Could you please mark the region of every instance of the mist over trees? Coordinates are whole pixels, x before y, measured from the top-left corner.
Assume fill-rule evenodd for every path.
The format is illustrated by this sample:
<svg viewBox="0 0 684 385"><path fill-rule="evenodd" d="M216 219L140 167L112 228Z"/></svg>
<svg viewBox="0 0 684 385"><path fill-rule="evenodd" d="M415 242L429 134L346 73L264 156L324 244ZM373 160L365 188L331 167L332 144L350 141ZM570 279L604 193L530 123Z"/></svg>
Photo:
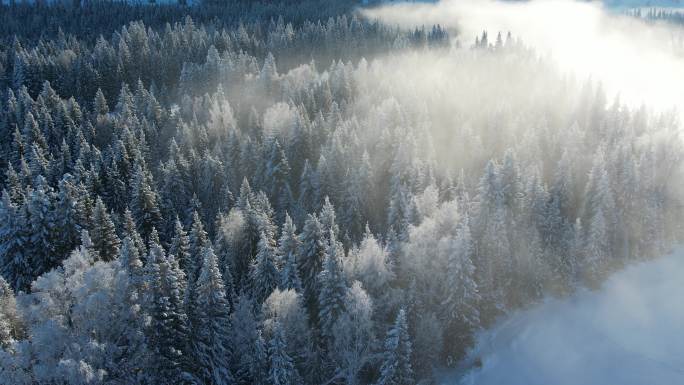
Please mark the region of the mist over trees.
<svg viewBox="0 0 684 385"><path fill-rule="evenodd" d="M0 156L2 195L0 205L0 384L411 384L431 378L432 368L454 365L472 343L474 333L509 312L535 303L546 295L565 295L580 285L597 286L610 271L633 261L660 255L681 236L681 203L673 192L680 188L682 149L677 114L630 107L608 97L599 83L568 77L508 33L461 38L436 25L408 31L360 18L347 8L324 8L311 2L244 3L214 14L209 8L91 3L80 8L1 6L0 27ZM46 19L64 28L37 35L34 23ZM430 79L429 74L447 71L449 79Z"/></svg>

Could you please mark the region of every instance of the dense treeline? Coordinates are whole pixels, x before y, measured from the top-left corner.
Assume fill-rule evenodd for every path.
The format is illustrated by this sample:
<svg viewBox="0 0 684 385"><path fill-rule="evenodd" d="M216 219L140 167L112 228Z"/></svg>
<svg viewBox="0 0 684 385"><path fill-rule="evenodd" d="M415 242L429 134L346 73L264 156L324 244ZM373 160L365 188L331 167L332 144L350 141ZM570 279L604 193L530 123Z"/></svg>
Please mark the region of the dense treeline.
<svg viewBox="0 0 684 385"><path fill-rule="evenodd" d="M684 24L684 15L679 9L666 7L660 8L653 7L653 8L644 9L640 8L632 9L627 11L626 14L630 16L641 18L651 21L666 21L675 23L680 24Z"/></svg>
<svg viewBox="0 0 684 385"><path fill-rule="evenodd" d="M101 35L108 36L125 25L133 21L140 21L149 26L163 26L167 23L182 22L188 15L198 23L211 25L217 28L237 26L241 22L246 24L283 17L293 24L298 25L308 20L321 20L325 22L328 18L351 12L358 2L354 0L338 0L331 2L325 2L325 6L321 6L321 0L232 0L224 2L204 2L203 6L180 6L163 2L151 7L146 1L134 2L99 0L51 1L37 1L38 5L12 0L0 3L0 39L6 39L16 35L23 39L34 41L42 37L48 38L56 36L61 31L78 36L80 40L92 43ZM189 0L187 4L198 3Z"/></svg>
<svg viewBox="0 0 684 385"><path fill-rule="evenodd" d="M579 284L597 284L611 270L635 259L660 255L677 236L681 205L671 194L681 173L681 144L676 116L609 103L599 85L568 80L510 36L490 41L485 33L471 49L451 48L449 35L439 27L404 31L345 15L321 21L291 23L280 17L217 27L188 18L167 26L133 22L95 41L84 31L39 38L16 38L3 48L4 90L0 102L1 163L4 173L0 217L0 381L9 384L180 384L411 384L430 377L432 367L453 364L470 344L473 333L507 312L534 302L546 294L566 294ZM452 75L433 84L425 75L439 66L447 67ZM310 20L317 20L319 9L311 6Z"/></svg>

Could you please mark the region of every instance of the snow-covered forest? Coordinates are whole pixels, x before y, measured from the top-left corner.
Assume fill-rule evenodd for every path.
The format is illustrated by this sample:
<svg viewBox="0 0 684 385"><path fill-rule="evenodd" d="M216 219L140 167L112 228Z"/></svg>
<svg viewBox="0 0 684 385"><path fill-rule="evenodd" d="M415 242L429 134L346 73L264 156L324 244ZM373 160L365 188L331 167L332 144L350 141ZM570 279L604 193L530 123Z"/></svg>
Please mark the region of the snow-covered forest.
<svg viewBox="0 0 684 385"><path fill-rule="evenodd" d="M455 367L473 345L474 334L510 312L533 305L546 296L565 296L580 287L596 287L613 271L635 261L660 256L682 237L682 146L680 113L624 103L597 80L569 75L511 31L489 31L470 37L438 24L406 29L363 16L352 1L240 1L228 7L213 2L191 6L89 2L70 4L0 6L0 382L4 384L412 384L431 381L434 368Z"/></svg>

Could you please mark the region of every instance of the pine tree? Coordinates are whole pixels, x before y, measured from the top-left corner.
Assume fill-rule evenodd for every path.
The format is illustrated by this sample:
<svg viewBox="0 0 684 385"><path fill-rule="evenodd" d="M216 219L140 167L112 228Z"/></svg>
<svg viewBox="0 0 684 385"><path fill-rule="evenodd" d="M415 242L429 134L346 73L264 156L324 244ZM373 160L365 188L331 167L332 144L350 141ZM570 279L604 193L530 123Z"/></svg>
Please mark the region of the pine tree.
<svg viewBox="0 0 684 385"><path fill-rule="evenodd" d="M31 247L30 242L30 234L28 224L28 214L24 205L18 206L12 203L8 193L4 190L0 207L0 271L14 290L28 290L33 279L32 270L32 256L29 252Z"/></svg>
<svg viewBox="0 0 684 385"><path fill-rule="evenodd" d="M306 218L307 213L315 212L318 208L320 203L320 187L318 177L315 170L306 158L302 171L299 183L299 189L298 206L301 212L296 215L298 223L302 223Z"/></svg>
<svg viewBox="0 0 684 385"><path fill-rule="evenodd" d="M380 370L380 377L377 383L379 385L410 385L414 384L411 362L412 346L408 330L408 326L405 311L401 309L392 328L388 332L385 342L382 363Z"/></svg>
<svg viewBox="0 0 684 385"><path fill-rule="evenodd" d="M69 253L75 249L79 244L81 227L78 210L78 191L69 174L59 181L58 191L55 206L55 215L57 223L58 235L54 245L55 253L62 259L66 259Z"/></svg>
<svg viewBox="0 0 684 385"><path fill-rule="evenodd" d="M139 232L143 239L147 239L153 228L161 228L162 220L161 213L158 204L158 196L153 186L151 175L138 163L133 176L132 186L131 209L132 215L135 220Z"/></svg>
<svg viewBox="0 0 684 385"><path fill-rule="evenodd" d="M363 288L359 281L355 281L347 293L345 300L345 311L335 323L333 344L329 354L336 367L336 377L344 379L345 384L356 385L362 383L361 372L376 360L375 350L376 346L373 317L373 303L370 297Z"/></svg>
<svg viewBox="0 0 684 385"><path fill-rule="evenodd" d="M128 208L124 212L124 227L125 235L130 238L136 248L142 257L147 254L147 248L142 238L138 232L137 227L133 218L132 213Z"/></svg>
<svg viewBox="0 0 684 385"><path fill-rule="evenodd" d="M119 248L121 243L119 237L117 236L115 227L108 213L105 205L99 196L96 201L91 228L89 232L94 247L100 259L106 262L115 259L119 252Z"/></svg>
<svg viewBox="0 0 684 385"><path fill-rule="evenodd" d="M254 384L263 384L268 376L268 359L267 354L254 312L254 302L246 296L242 295L236 302L235 310L231 315L231 342L234 350L232 356L232 364L231 366L234 370L236 382L241 385Z"/></svg>
<svg viewBox="0 0 684 385"><path fill-rule="evenodd" d="M54 245L53 241L56 235L57 230L54 212L53 192L41 175L36 178L36 187L28 194L29 198L27 203L28 213L28 222L30 234L29 239L32 246L28 249L32 256L32 273L34 278L50 270L55 267L61 262L55 254L53 249Z"/></svg>
<svg viewBox="0 0 684 385"><path fill-rule="evenodd" d="M135 245L134 241L127 235L122 242L119 254L119 262L123 268L127 271L130 277L131 286L135 289L135 296L141 296L145 278L140 252Z"/></svg>
<svg viewBox="0 0 684 385"><path fill-rule="evenodd" d="M279 272L276 265L276 253L272 245L273 241L263 232L258 245L258 250L256 258L250 270L250 276L253 296L257 303L262 303L271 293L274 289L278 287L280 280Z"/></svg>
<svg viewBox="0 0 684 385"><path fill-rule="evenodd" d="M326 252L322 270L318 278L320 286L319 303L319 322L321 333L325 338L333 338L333 326L344 309L344 301L347 289L345 276L341 264L341 260L344 252L340 243L333 239L334 236L332 228L329 232L330 239Z"/></svg>
<svg viewBox="0 0 684 385"><path fill-rule="evenodd" d="M446 323L454 335L449 337L465 339L466 343L471 342L467 340L472 333L480 327L480 319L478 307L480 296L475 278L475 269L472 260L474 253L467 214L459 227L455 237L451 240L449 257L446 269L446 292L444 296L443 308Z"/></svg>
<svg viewBox="0 0 684 385"><path fill-rule="evenodd" d="M267 181L265 185L270 189L269 197L276 205L277 212L280 213L279 219L279 223L283 222L285 212L291 208L293 200L292 193L289 183L290 173L291 169L287 158L277 139L271 141L271 147L270 152L266 166L266 175Z"/></svg>
<svg viewBox="0 0 684 385"><path fill-rule="evenodd" d="M172 257L165 256L162 248L157 244L151 243L148 259L151 280L147 286L151 293L150 324L148 330L148 344L153 353L151 365L151 373L154 383L163 384L172 384L183 383L187 379L189 335L188 320L183 300L186 288L185 275Z"/></svg>
<svg viewBox="0 0 684 385"><path fill-rule="evenodd" d="M202 251L209 243L209 239L204 227L203 223L197 211L194 211L192 215L192 223L189 236L189 257L186 262L186 264L188 271L188 280L191 284L197 279L202 263Z"/></svg>
<svg viewBox="0 0 684 385"><path fill-rule="evenodd" d="M590 285L595 285L599 283L604 271L605 265L607 264L610 250L606 220L602 208L599 206L593 216L588 230L588 234L586 242L585 259L583 269L585 278Z"/></svg>
<svg viewBox="0 0 684 385"><path fill-rule="evenodd" d="M343 193L343 206L344 208L341 223L346 230L353 241L358 241L358 239L361 235L363 230L363 221L364 217L362 212L363 204L362 188L359 173L349 169L347 172L346 178L348 182Z"/></svg>
<svg viewBox="0 0 684 385"><path fill-rule="evenodd" d="M279 242L277 253L281 267L281 275L279 287L283 290L290 289L294 289L301 293L302 289L301 280L300 281L297 265L297 257L301 244L298 236L296 233L296 228L290 216L286 214Z"/></svg>
<svg viewBox="0 0 684 385"><path fill-rule="evenodd" d="M174 235L169 248L169 254L174 256L181 268L185 271L186 275L189 274L189 268L191 255L190 254L190 239L177 216L174 227Z"/></svg>
<svg viewBox="0 0 684 385"><path fill-rule="evenodd" d="M217 385L235 383L229 368L230 350L228 339L230 327L230 307L226 295L223 281L218 265L218 260L213 250L209 245L203 248L203 264L194 289L195 298L193 302L194 309L193 316L196 320L193 324L193 360L197 368L197 375L204 383Z"/></svg>
<svg viewBox="0 0 684 385"><path fill-rule="evenodd" d="M8 349L13 342L23 338L24 334L23 325L17 310L16 302L13 290L4 278L0 275L0 349Z"/></svg>
<svg viewBox="0 0 684 385"><path fill-rule="evenodd" d="M273 335L269 343L269 347L268 351L270 359L269 380L269 384L278 385L294 385L302 382L293 363L292 359L287 352L287 345L281 325L276 322L273 331Z"/></svg>
<svg viewBox="0 0 684 385"><path fill-rule="evenodd" d="M340 230L336 222L336 215L335 210L328 197L324 198L324 204L318 216L322 227L324 236L328 242L333 239L337 241L339 234Z"/></svg>
<svg viewBox="0 0 684 385"><path fill-rule="evenodd" d="M309 315L312 322L317 322L318 318L318 275L322 269L322 265L325 254L326 243L323 232L322 226L315 215L309 214L304 226L301 236L302 243L298 260L300 275L304 289L304 297L309 311Z"/></svg>
<svg viewBox="0 0 684 385"><path fill-rule="evenodd" d="M100 88L98 88L93 101L93 111L99 115L105 115L109 113L109 107L106 99L104 94Z"/></svg>

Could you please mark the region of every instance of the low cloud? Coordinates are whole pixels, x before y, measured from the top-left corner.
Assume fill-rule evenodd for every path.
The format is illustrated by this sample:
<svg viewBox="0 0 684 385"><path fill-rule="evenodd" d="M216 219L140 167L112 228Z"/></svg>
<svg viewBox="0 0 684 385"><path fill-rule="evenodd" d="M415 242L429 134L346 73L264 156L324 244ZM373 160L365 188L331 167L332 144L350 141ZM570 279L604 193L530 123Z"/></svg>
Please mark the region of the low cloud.
<svg viewBox="0 0 684 385"><path fill-rule="evenodd" d="M611 11L597 2L584 2L565 0L536 0L524 2L507 2L488 0L443 0L436 3L405 3L364 10L361 12L367 17L406 27L439 24L457 32L459 38L464 45L470 45L483 30L489 31L490 43L499 31L505 33L509 31L541 55L551 57L562 71L583 78L590 78L601 81L610 95L620 95L622 101L634 105L645 104L661 109L683 106L682 90L684 86L684 60L682 53L683 29L679 27L660 22L649 22Z"/></svg>
<svg viewBox="0 0 684 385"><path fill-rule="evenodd" d="M597 292L582 291L575 296L565 300L552 299L532 310L518 313L482 335L470 356L470 362L481 361L482 366L463 375L457 374L443 380L442 384L506 384L510 385L575 384L595 385L610 384L684 384L684 337L680 331L684 321L684 307L679 306L684 294L681 278L684 274L684 249L673 254L655 261L643 262L616 274Z"/></svg>

